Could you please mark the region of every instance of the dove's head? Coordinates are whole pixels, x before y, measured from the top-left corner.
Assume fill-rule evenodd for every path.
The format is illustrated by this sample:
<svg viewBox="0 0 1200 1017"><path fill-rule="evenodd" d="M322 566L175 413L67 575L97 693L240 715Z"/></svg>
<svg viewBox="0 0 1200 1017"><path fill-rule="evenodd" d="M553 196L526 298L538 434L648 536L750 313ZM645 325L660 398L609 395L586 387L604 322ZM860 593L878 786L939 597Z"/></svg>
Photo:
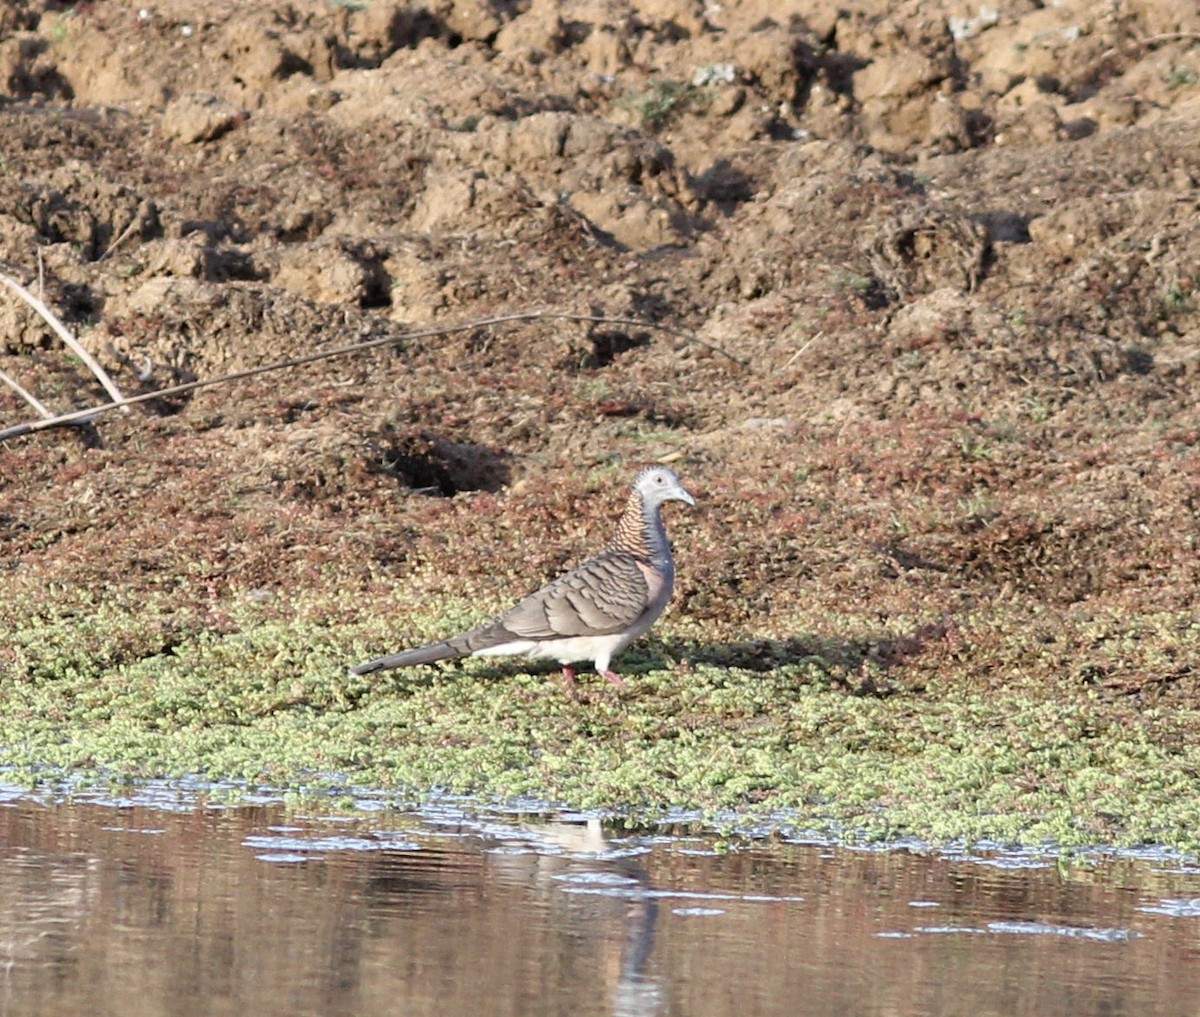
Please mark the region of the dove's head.
<svg viewBox="0 0 1200 1017"><path fill-rule="evenodd" d="M643 471L637 478L634 485L635 490L640 494L645 505L652 509L667 501L678 500L694 506L696 501L683 487L678 477L671 469L664 467L652 467Z"/></svg>

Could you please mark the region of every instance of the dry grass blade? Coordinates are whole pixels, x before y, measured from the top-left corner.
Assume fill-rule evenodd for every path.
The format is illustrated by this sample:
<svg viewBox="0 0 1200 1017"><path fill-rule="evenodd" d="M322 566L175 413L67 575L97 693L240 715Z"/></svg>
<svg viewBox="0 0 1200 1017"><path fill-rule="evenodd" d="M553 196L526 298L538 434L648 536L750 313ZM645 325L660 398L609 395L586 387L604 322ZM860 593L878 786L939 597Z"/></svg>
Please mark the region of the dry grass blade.
<svg viewBox="0 0 1200 1017"><path fill-rule="evenodd" d="M125 400L120 390L96 360L61 323L45 304L14 279L4 273L0 273L0 280L22 299L40 315L70 349L79 357L109 394L116 405L124 404Z"/></svg>
<svg viewBox="0 0 1200 1017"><path fill-rule="evenodd" d="M11 387L20 396L44 419L51 419L55 416L44 404L12 377L0 369L0 380Z"/></svg>

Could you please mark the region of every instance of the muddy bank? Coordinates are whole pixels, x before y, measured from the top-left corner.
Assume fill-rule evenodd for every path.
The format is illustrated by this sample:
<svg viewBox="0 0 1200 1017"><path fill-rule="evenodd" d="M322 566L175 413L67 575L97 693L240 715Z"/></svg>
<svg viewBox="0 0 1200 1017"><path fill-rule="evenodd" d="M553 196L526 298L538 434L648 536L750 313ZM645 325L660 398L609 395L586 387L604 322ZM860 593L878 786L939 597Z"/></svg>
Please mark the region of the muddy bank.
<svg viewBox="0 0 1200 1017"><path fill-rule="evenodd" d="M1040 826L1127 838L1186 838L1181 803L1197 721L1200 314L1197 310L1200 16L1169 2L1004 4L995 11L941 4L727 3L443 3L90 6L14 3L0 12L0 257L7 273L33 283L40 255L46 300L130 393L393 334L396 346L107 416L92 432L52 432L0 445L0 657L13 762L101 768L150 776L195 767L299 777L335 705L356 748L317 751L311 766L406 782L586 795L598 768L656 773L654 758L694 737L727 763L686 788L691 748L663 767L653 801L818 803L839 790L850 815L940 792L917 765L901 784L825 785L808 750L837 753L844 778L950 752L932 771L957 770L974 726L998 732L977 787L968 776L937 807L969 828L1018 837ZM671 517L680 570L676 600L653 641L630 655L634 702L534 693L553 678L469 669L358 688L345 684L343 665L479 618L600 545L635 468L669 460L701 497L698 511ZM0 366L58 412L100 401L100 391L26 306L0 299ZM406 341L408 331L537 307L650 320L690 334L555 320ZM869 711L867 733L827 742L788 703ZM432 734L428 719L458 675L492 713L451 713L459 727ZM1130 743L1141 753L1171 791L1127 787ZM645 758L625 730L593 719L606 711L644 718ZM33 411L5 386L0 423L31 419ZM275 757L267 734L296 724L309 732ZM631 775L604 799L619 805L638 783ZM571 761L539 769L549 743Z"/></svg>

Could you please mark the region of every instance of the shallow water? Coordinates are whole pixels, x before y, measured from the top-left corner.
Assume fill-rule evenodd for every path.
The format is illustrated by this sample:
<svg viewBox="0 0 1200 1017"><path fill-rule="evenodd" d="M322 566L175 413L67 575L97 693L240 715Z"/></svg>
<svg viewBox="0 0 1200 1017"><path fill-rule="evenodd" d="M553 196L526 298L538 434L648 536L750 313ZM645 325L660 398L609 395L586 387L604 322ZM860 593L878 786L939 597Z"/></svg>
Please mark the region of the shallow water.
<svg viewBox="0 0 1200 1017"><path fill-rule="evenodd" d="M1065 868L1035 853L962 855L838 848L819 843L763 843L720 854L710 838L625 833L592 821L556 823L509 813L474 814L452 802L406 814L372 807L351 817L291 816L275 803L228 807L197 806L186 795L160 788L131 799L54 804L0 793L0 1014L254 1015L825 1014L1191 1014L1200 994L1200 870L1156 855L1096 858Z"/></svg>

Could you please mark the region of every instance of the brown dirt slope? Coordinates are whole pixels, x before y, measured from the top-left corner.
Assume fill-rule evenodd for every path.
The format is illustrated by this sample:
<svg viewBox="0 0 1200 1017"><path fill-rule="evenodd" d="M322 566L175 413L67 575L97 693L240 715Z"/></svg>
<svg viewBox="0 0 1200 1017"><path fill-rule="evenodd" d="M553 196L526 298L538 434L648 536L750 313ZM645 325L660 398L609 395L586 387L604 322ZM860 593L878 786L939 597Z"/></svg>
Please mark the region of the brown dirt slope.
<svg viewBox="0 0 1200 1017"><path fill-rule="evenodd" d="M134 596L160 589L196 605L249 589L340 586L361 613L384 610L392 583L412 584L431 600L473 589L496 599L580 555L603 531L633 468L647 461L674 461L702 498L702 511L673 520L683 578L667 631L716 644L902 629L905 639L879 640L875 672L913 690L949 673L959 682L1091 683L1110 694L1198 698L1196 663L1184 639L1144 633L1144 615L1195 612L1200 594L1200 228L1200 13L1176 0L958 2L578 0L77 4L13 0L0 7L0 257L7 272L32 285L41 266L47 300L130 392L413 329L535 308L635 317L695 334L549 321L428 338L107 416L90 432L53 431L0 444L0 582ZM60 411L98 401L101 393L25 305L0 300L0 366ZM31 419L32 410L2 388L0 424Z"/></svg>

